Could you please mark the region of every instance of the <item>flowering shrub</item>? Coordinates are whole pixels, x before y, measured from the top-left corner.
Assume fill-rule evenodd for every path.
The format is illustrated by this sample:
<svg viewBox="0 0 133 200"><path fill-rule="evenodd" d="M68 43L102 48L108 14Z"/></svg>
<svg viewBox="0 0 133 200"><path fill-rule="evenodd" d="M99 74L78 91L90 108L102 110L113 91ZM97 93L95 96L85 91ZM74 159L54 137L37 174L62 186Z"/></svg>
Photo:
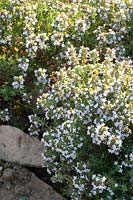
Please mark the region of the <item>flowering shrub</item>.
<svg viewBox="0 0 133 200"><path fill-rule="evenodd" d="M69 1L45 0L6 0L4 3L0 3L0 56L0 120L12 125L17 126L28 132L31 136L34 135L38 136L44 144L43 158L47 161L47 169L51 176L51 180L58 183L61 182L64 189L63 194L75 200L104 199L116 199L127 200L132 198L132 168L133 154L131 146L133 121L132 110L132 97L133 92L132 77L133 73L132 62L133 56L132 52L133 24L132 25L133 15L132 0L107 0L103 1L99 0L73 0ZM26 123L22 126L20 122L25 117Z"/></svg>
<svg viewBox="0 0 133 200"><path fill-rule="evenodd" d="M97 195L99 199L102 197L109 199L120 198L119 190L121 190L122 184L118 177L127 170L131 170L131 166L122 159L125 154L127 157L127 152L131 152L130 146L131 138L132 108L131 110L132 98L132 77L131 79L132 69L129 61L115 61L115 63L107 59L101 63L82 65L73 68L63 69L56 73L57 77L57 82L53 85L51 89L41 95L37 100L38 109L43 110L44 112L43 120L47 121L50 120L51 122L50 126L47 131L43 133L43 141L45 146L44 157L48 162L48 169L54 174L52 180L55 181L63 181L67 183L69 187L69 190L73 199L80 199L89 198ZM119 160L119 165L114 165L114 161ZM127 190L129 196L130 185ZM118 187L114 189L114 185L118 185ZM127 184L131 185L130 180ZM121 166L123 162L125 166Z"/></svg>

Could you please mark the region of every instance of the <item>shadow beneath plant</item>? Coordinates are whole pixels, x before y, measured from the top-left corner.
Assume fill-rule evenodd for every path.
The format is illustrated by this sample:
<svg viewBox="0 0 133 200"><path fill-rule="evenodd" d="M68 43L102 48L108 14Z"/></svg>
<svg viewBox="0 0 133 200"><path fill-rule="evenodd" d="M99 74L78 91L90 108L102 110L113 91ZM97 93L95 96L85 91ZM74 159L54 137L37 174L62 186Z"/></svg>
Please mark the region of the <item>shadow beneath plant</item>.
<svg viewBox="0 0 133 200"><path fill-rule="evenodd" d="M66 196L67 195L63 195L63 191L65 186L64 184L57 182L59 183L54 183L49 179L51 179L51 175L47 172L47 168L39 168L31 167L27 167L27 169L31 171L33 173L41 180L49 185L51 185L54 190L66 198L66 200L71 200L71 198Z"/></svg>

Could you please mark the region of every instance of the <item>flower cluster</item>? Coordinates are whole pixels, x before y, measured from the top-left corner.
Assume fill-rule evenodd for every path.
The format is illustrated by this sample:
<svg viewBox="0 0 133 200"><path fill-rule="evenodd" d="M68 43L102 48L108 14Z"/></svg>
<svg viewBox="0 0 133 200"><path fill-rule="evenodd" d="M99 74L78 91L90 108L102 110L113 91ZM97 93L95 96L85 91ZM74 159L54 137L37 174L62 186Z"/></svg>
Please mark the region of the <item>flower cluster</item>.
<svg viewBox="0 0 133 200"><path fill-rule="evenodd" d="M28 117L31 125L30 126L28 130L30 135L34 135L35 136L36 134L37 136L40 130L39 128L41 124L37 121L39 120L35 120L37 119L37 115L36 114L34 115L29 115Z"/></svg>
<svg viewBox="0 0 133 200"><path fill-rule="evenodd" d="M6 122L10 120L10 116L8 108L3 109L5 110L0 110L0 120L3 120L1 121Z"/></svg>
<svg viewBox="0 0 133 200"><path fill-rule="evenodd" d="M103 191L107 189L106 182L107 178L106 177L102 177L99 173L98 175L94 174L93 173L92 179L91 186L92 184L92 189L90 195L90 197L92 192L92 195L96 195L97 191L99 192L97 193L103 193Z"/></svg>
<svg viewBox="0 0 133 200"><path fill-rule="evenodd" d="M110 129L106 126L104 125L106 124L100 124L102 125L98 125L96 129L95 127L95 132L94 132L90 134L90 131L91 127L88 128L87 134L90 135L93 141L93 143L95 143L99 145L102 143L107 144L108 146L108 151L112 153L119 154L120 149L122 146L122 138L121 140L120 136L112 134L107 130Z"/></svg>
<svg viewBox="0 0 133 200"><path fill-rule="evenodd" d="M18 89L22 89L24 86L24 79L22 75L17 76L13 77L14 79L14 81L12 83L13 88Z"/></svg>
<svg viewBox="0 0 133 200"><path fill-rule="evenodd" d="M38 69L33 72L35 72L35 76L37 79L37 86L39 84L43 84L45 87L45 85L47 82L47 77L46 70L41 68Z"/></svg>

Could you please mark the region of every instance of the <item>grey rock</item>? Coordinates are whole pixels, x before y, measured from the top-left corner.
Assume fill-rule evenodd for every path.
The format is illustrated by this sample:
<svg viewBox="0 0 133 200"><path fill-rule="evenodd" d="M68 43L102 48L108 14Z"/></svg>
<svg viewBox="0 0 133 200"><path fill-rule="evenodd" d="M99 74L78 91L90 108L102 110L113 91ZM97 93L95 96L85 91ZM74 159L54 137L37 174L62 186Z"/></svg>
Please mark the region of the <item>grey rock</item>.
<svg viewBox="0 0 133 200"><path fill-rule="evenodd" d="M5 169L2 175L4 178L4 179L9 180L12 178L13 174L13 169L9 168Z"/></svg>
<svg viewBox="0 0 133 200"><path fill-rule="evenodd" d="M44 147L42 143L36 138L34 137L30 137L30 136L19 129L11 126L6 125L2 125L1 127L0 125L0 160L3 160L9 162L14 163L25 166L38 167L46 166L46 163L43 157L42 158L42 153L44 149Z"/></svg>
<svg viewBox="0 0 133 200"><path fill-rule="evenodd" d="M8 180L8 183L4 176L1 178L4 183L4 187L0 187L0 200L66 200L62 196L52 189L53 188L39 179L32 173L28 170L19 166L17 166L13 169L11 169L13 175L12 179ZM28 176L26 177L30 177L30 180L29 178L25 179L25 182L23 182L23 176L24 174ZM10 188L8 190L5 186L6 184L10 184ZM17 173L17 177L13 176L16 174L14 173ZM8 172L4 172L5 175ZM18 180L16 182L16 180L18 176Z"/></svg>

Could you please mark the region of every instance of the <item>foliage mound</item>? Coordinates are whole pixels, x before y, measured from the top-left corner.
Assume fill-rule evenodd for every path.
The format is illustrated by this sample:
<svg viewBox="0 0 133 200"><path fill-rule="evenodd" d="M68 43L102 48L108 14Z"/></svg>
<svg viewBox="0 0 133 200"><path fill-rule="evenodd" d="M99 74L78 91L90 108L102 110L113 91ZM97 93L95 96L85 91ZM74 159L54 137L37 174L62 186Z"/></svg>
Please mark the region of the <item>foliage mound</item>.
<svg viewBox="0 0 133 200"><path fill-rule="evenodd" d="M133 26L132 22L133 18L133 0L73 0L69 1L45 0L6 0L0 2L0 124L9 124L18 127L32 135L40 138L44 144L44 152L41 153L47 161L47 170L51 175L51 180L56 183L61 184L61 192L64 196L69 197L74 200L87 200L94 199L101 200L106 199L127 200L132 198L132 186L133 182L132 173L133 152L131 143L132 141L133 117L132 113L133 107L133 87L132 83L133 67Z"/></svg>

